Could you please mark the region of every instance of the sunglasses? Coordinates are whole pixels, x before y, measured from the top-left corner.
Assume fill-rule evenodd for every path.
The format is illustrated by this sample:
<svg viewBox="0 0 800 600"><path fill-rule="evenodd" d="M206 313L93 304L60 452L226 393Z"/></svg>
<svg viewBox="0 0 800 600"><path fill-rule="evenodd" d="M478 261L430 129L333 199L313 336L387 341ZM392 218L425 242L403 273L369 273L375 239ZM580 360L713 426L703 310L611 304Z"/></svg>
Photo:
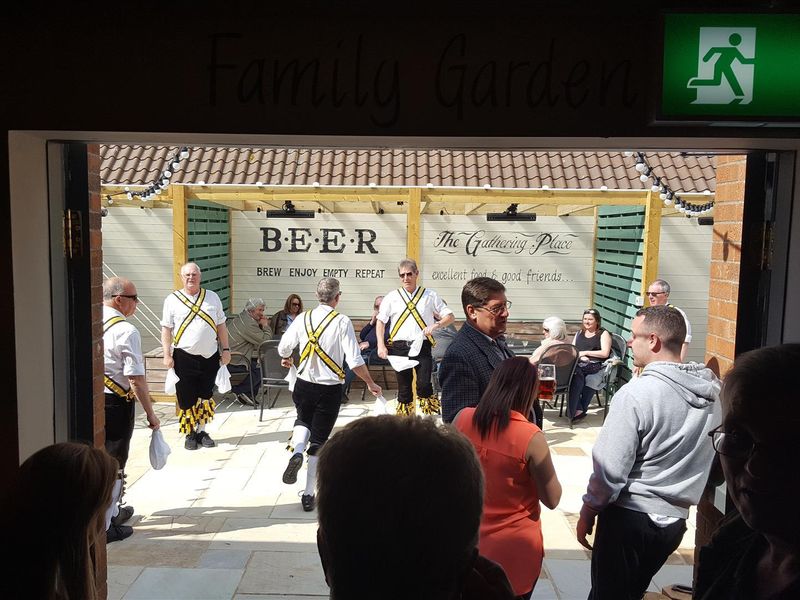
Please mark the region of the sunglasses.
<svg viewBox="0 0 800 600"><path fill-rule="evenodd" d="M117 294L112 296L113 297L121 297L131 299L136 302L139 302L138 295L135 294L133 295Z"/></svg>
<svg viewBox="0 0 800 600"><path fill-rule="evenodd" d="M649 296L657 296L665 294L667 292L647 292L646 295Z"/></svg>
<svg viewBox="0 0 800 600"><path fill-rule="evenodd" d="M588 314L595 315L599 314L598 313L598 311L594 309L588 309L583 312L584 315Z"/></svg>
<svg viewBox="0 0 800 600"><path fill-rule="evenodd" d="M402 278L410 277L414 276L414 273L408 272L406 273L400 273L399 276L402 280Z"/></svg>
<svg viewBox="0 0 800 600"><path fill-rule="evenodd" d="M299 306L302 305L298 302L293 302L292 301L291 306Z"/></svg>

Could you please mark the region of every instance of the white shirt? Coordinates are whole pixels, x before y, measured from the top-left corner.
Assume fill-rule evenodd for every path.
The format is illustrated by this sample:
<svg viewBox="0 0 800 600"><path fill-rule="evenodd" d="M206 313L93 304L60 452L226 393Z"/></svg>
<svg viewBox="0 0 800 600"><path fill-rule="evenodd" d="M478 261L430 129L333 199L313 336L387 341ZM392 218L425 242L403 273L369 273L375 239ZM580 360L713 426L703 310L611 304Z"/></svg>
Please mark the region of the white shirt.
<svg viewBox="0 0 800 600"><path fill-rule="evenodd" d="M692 340L692 335L691 326L686 314L683 310L673 305L669 305L671 306L680 312L684 319L686 328L686 334L684 343L690 344Z"/></svg>
<svg viewBox="0 0 800 600"><path fill-rule="evenodd" d="M385 324L388 322L392 323L391 329L405 310L408 301L412 299L417 292L419 288L410 293L402 288L389 292L382 300L377 318ZM435 321L434 312L438 313L440 318L454 313L434 290L426 288L422 296L415 305L426 326L432 325ZM413 315L409 315L404 321L392 339L412 342L419 336L421 329Z"/></svg>
<svg viewBox="0 0 800 600"><path fill-rule="evenodd" d="M194 355L200 355L207 359L218 351L217 334L205 320L199 316L195 316L183 333L176 347ZM171 328L173 339L184 319L190 313L190 308L177 298L174 294L170 294L164 301L161 326ZM217 325L225 323L226 318L219 295L210 290L206 290L206 295L200 308L212 318ZM191 303L197 299L197 294L189 296L182 289L177 292L183 294Z"/></svg>
<svg viewBox="0 0 800 600"><path fill-rule="evenodd" d="M114 324L103 336L104 352L104 373L127 391L130 387L127 377L145 375L145 367L141 349L141 337L135 326L127 321ZM103 323L114 317L124 317L124 315L115 309L104 305L103 310ZM115 393L107 387L103 389L106 393Z"/></svg>
<svg viewBox="0 0 800 600"><path fill-rule="evenodd" d="M337 365L342 366L345 359L351 369L365 364L360 352L351 319L339 313L328 325L320 337L319 345ZM285 358L290 356L294 348L299 346L300 353L309 341L305 325L305 312L297 316L281 338L278 347L279 354ZM298 372L298 377L308 382L326 385L337 385L343 382L315 353L303 366L302 372ZM316 329L333 308L326 304L321 304L310 311L312 331Z"/></svg>

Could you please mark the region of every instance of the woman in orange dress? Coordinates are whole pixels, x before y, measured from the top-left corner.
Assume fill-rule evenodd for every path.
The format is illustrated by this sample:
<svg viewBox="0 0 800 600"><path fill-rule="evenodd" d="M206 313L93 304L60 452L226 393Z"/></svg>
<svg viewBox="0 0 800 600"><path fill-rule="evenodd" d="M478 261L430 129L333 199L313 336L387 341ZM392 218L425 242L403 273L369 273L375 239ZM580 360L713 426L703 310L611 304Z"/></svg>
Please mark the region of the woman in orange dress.
<svg viewBox="0 0 800 600"><path fill-rule="evenodd" d="M515 594L522 599L530 598L540 573L544 553L540 519L540 502L554 510L560 499L562 490L554 469L546 441L540 429L524 416L530 414L536 392L536 370L524 356L504 360L496 369L477 407L462 409L452 424L469 438L476 450L485 476L484 508L480 529L479 550L481 554L498 563L504 568Z"/></svg>

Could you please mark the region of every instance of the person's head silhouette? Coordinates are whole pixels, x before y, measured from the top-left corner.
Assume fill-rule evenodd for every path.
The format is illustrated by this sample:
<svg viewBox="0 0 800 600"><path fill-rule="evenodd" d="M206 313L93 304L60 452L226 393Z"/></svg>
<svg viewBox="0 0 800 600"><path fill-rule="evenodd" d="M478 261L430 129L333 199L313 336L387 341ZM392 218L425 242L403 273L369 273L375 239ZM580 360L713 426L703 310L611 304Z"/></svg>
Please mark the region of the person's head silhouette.
<svg viewBox="0 0 800 600"><path fill-rule="evenodd" d="M734 33L729 36L729 43L733 46L737 46L741 43L742 39L741 35L737 33Z"/></svg>

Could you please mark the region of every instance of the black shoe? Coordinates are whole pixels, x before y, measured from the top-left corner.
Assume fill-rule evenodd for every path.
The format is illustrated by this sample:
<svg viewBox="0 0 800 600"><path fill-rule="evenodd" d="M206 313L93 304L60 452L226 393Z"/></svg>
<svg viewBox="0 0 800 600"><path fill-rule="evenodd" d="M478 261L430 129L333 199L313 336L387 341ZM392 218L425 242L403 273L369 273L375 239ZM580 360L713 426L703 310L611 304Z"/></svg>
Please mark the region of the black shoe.
<svg viewBox="0 0 800 600"><path fill-rule="evenodd" d="M119 508L119 512L117 516L113 517L111 521L112 525L122 525L128 521L132 518L134 514L134 510L132 506L124 506Z"/></svg>
<svg viewBox="0 0 800 600"><path fill-rule="evenodd" d="M294 484L297 480L297 475L303 463L303 457L301 453L295 453L291 457L283 474L282 479L283 483L288 484Z"/></svg>
<svg viewBox="0 0 800 600"><path fill-rule="evenodd" d="M254 407L255 405L254 401L245 393L237 394L237 398L240 404L247 406Z"/></svg>
<svg viewBox="0 0 800 600"><path fill-rule="evenodd" d="M212 439L208 433L204 431L200 431L202 432L198 432L196 437L197 441L202 447L207 448L211 448L216 446L216 442Z"/></svg>
<svg viewBox="0 0 800 600"><path fill-rule="evenodd" d="M185 449L190 450L197 450L198 448L197 435L193 432L186 436L185 445Z"/></svg>
<svg viewBox="0 0 800 600"><path fill-rule="evenodd" d="M586 413L585 411L580 414L572 418L571 421L573 423L577 422L583 419L587 416L587 411Z"/></svg>
<svg viewBox="0 0 800 600"><path fill-rule="evenodd" d="M133 532L133 528L129 526L112 524L107 531L107 544L117 541L123 540L131 536Z"/></svg>
<svg viewBox="0 0 800 600"><path fill-rule="evenodd" d="M315 506L315 496L308 494L303 494L301 497L301 503L302 507L305 512L310 512L314 510Z"/></svg>

